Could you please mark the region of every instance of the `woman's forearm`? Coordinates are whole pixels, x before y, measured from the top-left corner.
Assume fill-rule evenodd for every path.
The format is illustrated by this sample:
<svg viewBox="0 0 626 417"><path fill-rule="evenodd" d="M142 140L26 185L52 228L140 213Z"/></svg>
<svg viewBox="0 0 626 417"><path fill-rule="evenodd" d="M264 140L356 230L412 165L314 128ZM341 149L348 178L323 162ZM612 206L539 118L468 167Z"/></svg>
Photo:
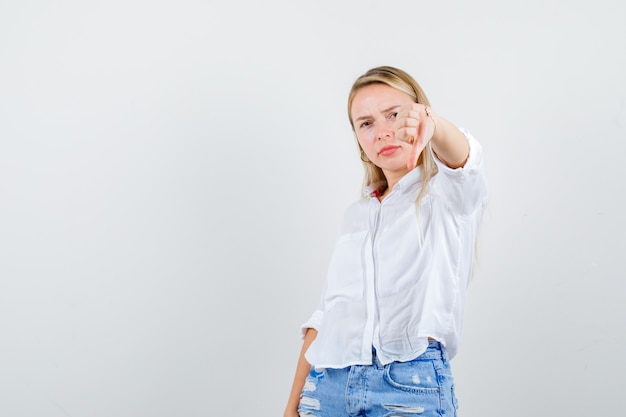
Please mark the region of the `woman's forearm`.
<svg viewBox="0 0 626 417"><path fill-rule="evenodd" d="M306 333L298 361L292 387L284 414L284 417L297 417L298 413L297 410L301 393L310 370L310 365L304 356L306 351L317 335L317 331L313 328L309 328Z"/></svg>
<svg viewBox="0 0 626 417"><path fill-rule="evenodd" d="M465 136L456 126L442 117L438 116L433 117L436 126L435 131L431 140L431 147L439 159L451 168L458 168L464 166L469 154L469 145Z"/></svg>

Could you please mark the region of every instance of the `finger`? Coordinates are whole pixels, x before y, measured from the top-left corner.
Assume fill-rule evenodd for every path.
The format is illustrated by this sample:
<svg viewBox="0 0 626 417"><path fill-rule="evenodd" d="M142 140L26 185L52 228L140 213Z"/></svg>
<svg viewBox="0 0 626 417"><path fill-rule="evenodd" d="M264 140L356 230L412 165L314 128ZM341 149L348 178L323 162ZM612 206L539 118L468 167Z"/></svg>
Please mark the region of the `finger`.
<svg viewBox="0 0 626 417"><path fill-rule="evenodd" d="M401 142L413 143L417 137L417 128L411 128L403 127L397 130L396 131L396 139L403 141Z"/></svg>
<svg viewBox="0 0 626 417"><path fill-rule="evenodd" d="M434 119L428 114L430 113L425 113L425 115L420 117L419 124L415 129L415 135L416 141L418 141L425 146L431 139L434 133Z"/></svg>
<svg viewBox="0 0 626 417"><path fill-rule="evenodd" d="M435 126L434 121L431 116L427 116L422 119L422 122L417 129L418 133L416 136L418 139L424 142L428 142L432 138L434 131Z"/></svg>
<svg viewBox="0 0 626 417"><path fill-rule="evenodd" d="M410 171L416 167L419 156L425 146L422 141L418 140L414 140L411 148L410 149L409 154L407 158L407 167Z"/></svg>
<svg viewBox="0 0 626 417"><path fill-rule="evenodd" d="M400 140L408 143L413 144L418 137L419 132L417 127L402 127L396 130L396 138Z"/></svg>
<svg viewBox="0 0 626 417"><path fill-rule="evenodd" d="M423 117L419 111L410 109L403 111L399 111L396 115L396 121L402 123L408 123L413 124L419 123L419 120Z"/></svg>

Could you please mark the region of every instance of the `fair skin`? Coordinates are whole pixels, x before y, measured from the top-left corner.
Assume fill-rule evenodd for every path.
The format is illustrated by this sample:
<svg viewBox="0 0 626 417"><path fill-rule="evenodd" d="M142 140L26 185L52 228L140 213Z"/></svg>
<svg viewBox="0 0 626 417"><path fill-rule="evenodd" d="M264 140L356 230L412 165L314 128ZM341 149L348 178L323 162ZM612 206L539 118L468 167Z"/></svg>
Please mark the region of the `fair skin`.
<svg viewBox="0 0 626 417"><path fill-rule="evenodd" d="M315 329L309 328L306 333L296 368L294 380L283 417L298 417L297 409L299 404L300 396L305 383L306 378L310 370L310 365L305 359L304 354L317 335L317 331Z"/></svg>
<svg viewBox="0 0 626 417"><path fill-rule="evenodd" d="M416 165L420 154L429 142L438 158L451 168L458 168L463 166L469 154L469 146L463 133L451 123L431 111L431 117L427 115L425 106L414 102L410 96L403 92L383 84L373 84L363 88L356 93L352 103L351 114L357 139L369 160L382 169L389 187L381 197L382 199L392 190L394 185Z"/></svg>
<svg viewBox="0 0 626 417"><path fill-rule="evenodd" d="M359 143L369 160L382 169L388 183L388 187L384 194L378 197L384 199L400 179L416 166L420 154L429 142L438 158L451 168L463 167L469 155L469 146L463 133L454 125L431 111L431 117L427 115L425 106L414 102L410 96L405 93L383 84L374 84L362 88L355 94L350 111L356 136ZM283 417L298 417L297 410L301 393L311 366L306 360L304 354L317 335L316 329L308 329L301 350L292 387Z"/></svg>

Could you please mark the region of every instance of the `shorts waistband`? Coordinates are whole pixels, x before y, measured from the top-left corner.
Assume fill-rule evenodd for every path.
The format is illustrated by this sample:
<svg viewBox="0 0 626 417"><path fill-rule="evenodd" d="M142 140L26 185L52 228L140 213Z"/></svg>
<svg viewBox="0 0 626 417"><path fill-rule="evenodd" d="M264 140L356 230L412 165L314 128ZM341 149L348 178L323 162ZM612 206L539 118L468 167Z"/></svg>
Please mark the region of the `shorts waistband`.
<svg viewBox="0 0 626 417"><path fill-rule="evenodd" d="M449 357L445 348L442 343L434 339L429 339L427 348L423 353L411 360L422 360L441 359L445 362L447 362ZM372 360L374 364L380 364L375 347L372 346Z"/></svg>

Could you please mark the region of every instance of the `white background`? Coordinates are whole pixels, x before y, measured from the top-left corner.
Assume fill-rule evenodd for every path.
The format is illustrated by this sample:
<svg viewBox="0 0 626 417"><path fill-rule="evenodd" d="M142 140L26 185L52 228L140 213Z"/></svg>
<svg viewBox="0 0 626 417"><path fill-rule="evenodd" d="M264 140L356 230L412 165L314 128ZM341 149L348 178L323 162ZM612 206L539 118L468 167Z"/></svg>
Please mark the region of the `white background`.
<svg viewBox="0 0 626 417"><path fill-rule="evenodd" d="M409 71L425 88L435 111L471 132L484 146L491 197L480 238L479 261L470 291L464 338L459 355L453 361L461 416L611 416L622 411L626 306L624 301L626 110L626 30L623 1L397 1L237 2L117 0L109 1L0 1L0 415L10 417L137 417L282 415L300 346L298 330L318 301L332 245L344 208L359 196L363 172L346 114L346 97L353 80L372 66L393 65Z"/></svg>

